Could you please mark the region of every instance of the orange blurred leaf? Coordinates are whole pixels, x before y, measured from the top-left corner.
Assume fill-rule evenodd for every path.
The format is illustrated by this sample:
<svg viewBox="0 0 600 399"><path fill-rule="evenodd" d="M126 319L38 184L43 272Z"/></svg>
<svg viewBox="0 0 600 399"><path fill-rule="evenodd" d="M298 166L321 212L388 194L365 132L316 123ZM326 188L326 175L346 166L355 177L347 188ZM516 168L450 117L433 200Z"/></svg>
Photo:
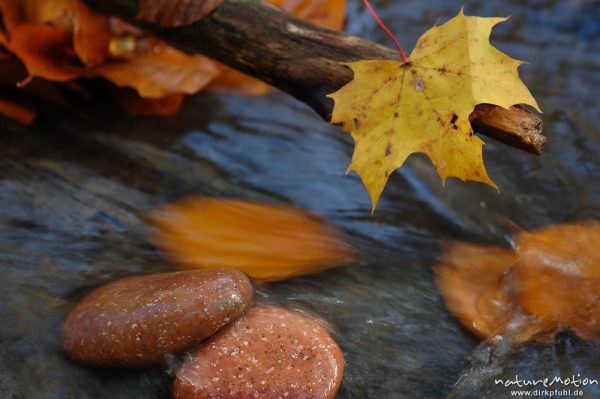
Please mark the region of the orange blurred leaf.
<svg viewBox="0 0 600 399"><path fill-rule="evenodd" d="M218 72L212 61L205 57L198 55L189 55L166 45L154 39L142 39L137 42L136 50L117 60L112 60L94 68L90 73L96 76L101 76L111 81L120 87L133 87L143 98L162 98L173 93L194 94L207 85Z"/></svg>
<svg viewBox="0 0 600 399"><path fill-rule="evenodd" d="M520 264L517 271L519 284L518 297L524 310L542 320L549 322L556 322L568 327L585 339L600 339L600 250L600 223L590 223L586 225L570 224L547 227L532 233L522 233L519 238L519 244L517 248Z"/></svg>
<svg viewBox="0 0 600 399"><path fill-rule="evenodd" d="M137 19L145 22L156 23L164 27L174 27L192 24L215 10L224 0L139 0Z"/></svg>
<svg viewBox="0 0 600 399"><path fill-rule="evenodd" d="M449 246L435 268L437 285L450 311L470 330L485 338L500 334L509 334L519 342L535 336L535 340L545 340L562 327L568 327L584 339L600 339L600 255L597 250L600 243L600 223L593 222L582 225L559 225L519 234L517 251L457 242Z"/></svg>
<svg viewBox="0 0 600 399"><path fill-rule="evenodd" d="M79 1L76 6L76 13L74 25L73 40L73 47L80 60L88 67L96 66L104 62L109 54L109 45L111 37L109 18L90 9L83 2Z"/></svg>
<svg viewBox="0 0 600 399"><path fill-rule="evenodd" d="M590 221L580 224L565 224L546 227L533 232L524 232L519 235L517 251L521 261L528 265L536 264L554 269L567 275L600 279L600 253L598 249L600 245L600 222L594 221Z"/></svg>
<svg viewBox="0 0 600 399"><path fill-rule="evenodd" d="M502 329L511 315L510 300L504 292L497 289L502 276L516 263L517 258L513 251L497 247L476 245L458 242L449 246L435 268L437 286L445 301L447 307L461 322L466 328L483 337L491 336Z"/></svg>
<svg viewBox="0 0 600 399"><path fill-rule="evenodd" d="M354 258L353 250L342 238L340 232L328 225L322 220L303 210L231 200L204 198L200 197L165 206L152 215L152 220L157 229L154 238L155 243L169 255L183 269L225 268L241 270L257 280L272 281L316 272L335 266L351 262Z"/></svg>

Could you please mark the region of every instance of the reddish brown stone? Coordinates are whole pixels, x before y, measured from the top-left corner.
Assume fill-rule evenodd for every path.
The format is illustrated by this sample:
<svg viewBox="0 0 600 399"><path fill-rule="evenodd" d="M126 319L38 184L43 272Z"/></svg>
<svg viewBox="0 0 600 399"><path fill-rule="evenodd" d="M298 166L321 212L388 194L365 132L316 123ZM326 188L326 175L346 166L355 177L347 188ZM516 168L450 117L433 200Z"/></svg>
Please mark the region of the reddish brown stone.
<svg viewBox="0 0 600 399"><path fill-rule="evenodd" d="M333 398L341 383L344 365L343 355L339 347L331 337L325 323L318 319L296 312L273 306L254 305L243 317L217 334L192 353L177 372L174 384L174 399L227 398L259 398L263 399L286 398Z"/></svg>
<svg viewBox="0 0 600 399"><path fill-rule="evenodd" d="M104 367L127 367L140 368L162 364L167 354L181 351L208 337L244 312L252 300L254 291L250 281L243 273L231 270L208 270L175 272L129 277L111 283L95 290L78 303L68 316L64 325L63 345L68 356L74 360L90 365Z"/></svg>

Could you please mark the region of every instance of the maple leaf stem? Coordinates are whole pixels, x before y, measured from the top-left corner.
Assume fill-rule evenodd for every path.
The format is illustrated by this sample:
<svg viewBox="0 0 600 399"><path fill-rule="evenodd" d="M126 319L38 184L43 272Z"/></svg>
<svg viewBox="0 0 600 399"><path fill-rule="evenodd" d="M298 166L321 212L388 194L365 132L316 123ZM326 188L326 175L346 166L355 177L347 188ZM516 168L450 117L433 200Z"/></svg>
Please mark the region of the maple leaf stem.
<svg viewBox="0 0 600 399"><path fill-rule="evenodd" d="M401 57L402 57L403 62L407 62L407 58L402 47L397 39L394 35L377 14L369 2L369 0L363 0L363 3L377 23L392 40L397 48Z"/></svg>

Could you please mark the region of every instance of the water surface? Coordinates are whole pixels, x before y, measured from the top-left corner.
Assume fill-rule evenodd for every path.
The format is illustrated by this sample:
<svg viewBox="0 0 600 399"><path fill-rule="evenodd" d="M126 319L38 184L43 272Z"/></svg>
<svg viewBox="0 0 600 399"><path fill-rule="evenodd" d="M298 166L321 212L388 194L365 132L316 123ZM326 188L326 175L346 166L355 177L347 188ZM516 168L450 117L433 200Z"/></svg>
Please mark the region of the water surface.
<svg viewBox="0 0 600 399"><path fill-rule="evenodd" d="M61 320L79 298L92 287L127 275L171 270L171 266L149 241L145 215L160 204L199 194L291 205L311 210L343 229L360 252L361 262L314 276L299 278L270 286L272 297L321 312L336 328L336 338L345 352L347 368L339 398L380 398L501 397L505 393L492 383L495 376L566 374L573 372L600 378L600 343L583 343L566 333L553 345L529 345L508 349L483 347L448 314L434 286L431 266L446 241L456 239L510 246L512 226L530 229L549 224L600 217L600 106L596 98L600 80L600 2L591 0L551 1L442 1L404 0L373 3L408 50L424 30L455 15L463 4L468 15L513 17L495 30L493 43L513 56L531 62L521 68L522 76L540 103L550 144L544 156L536 157L486 139L484 154L489 174L501 189L500 194L485 185L449 180L444 188L427 158L415 156L390 181L373 217L368 196L356 175L344 175L353 150L350 137L319 119L311 110L281 92L261 98L201 94L190 100L178 117L168 120L135 118L107 111L92 122L82 122L64 114L46 115L36 127L27 129L0 119L0 344L0 398L169 398L169 369L144 372L93 370L66 361L60 347ZM348 31L385 44L391 44L357 0L349 3ZM585 390L589 397L600 397L600 388Z"/></svg>

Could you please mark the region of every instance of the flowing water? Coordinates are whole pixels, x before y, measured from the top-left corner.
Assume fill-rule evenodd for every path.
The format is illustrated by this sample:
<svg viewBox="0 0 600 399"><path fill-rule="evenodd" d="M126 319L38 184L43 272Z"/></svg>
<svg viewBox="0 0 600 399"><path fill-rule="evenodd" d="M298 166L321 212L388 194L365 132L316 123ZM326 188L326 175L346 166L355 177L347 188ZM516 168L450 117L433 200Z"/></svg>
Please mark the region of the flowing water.
<svg viewBox="0 0 600 399"><path fill-rule="evenodd" d="M347 367L339 398L374 398L507 397L507 389L494 384L494 378L567 376L573 373L600 379L600 342L582 342L568 333L560 336L554 345L481 346L446 310L433 282L432 264L446 241L454 239L509 245L514 224L526 230L555 223L600 217L600 107L597 96L600 85L600 2L592 0L553 0L455 1L391 0L374 4L408 49L429 26L455 15L463 4L468 15L513 17L495 30L493 44L515 57L531 62L521 68L522 76L540 103L550 144L541 158L487 140L484 155L490 175L500 188L500 192L479 184L448 181L444 189L427 158L415 156L392 177L374 216L370 215L370 200L356 175L344 176L352 151L350 137L319 119L311 110L281 92L261 98L201 94L190 100L178 117L166 120L138 119L109 111L86 123L63 114L45 115L36 128L24 128L0 119L0 398L169 398L169 369L144 372L94 370L68 362L60 351L61 321L77 300L92 287L126 275L171 270L172 266L150 243L145 215L160 204L197 194L293 205L311 210L343 229L360 252L361 262L316 275L275 284L268 288L272 297L319 312L336 327L335 336L345 352ZM358 1L349 2L349 32L390 44ZM600 397L599 385L585 388L586 397Z"/></svg>

